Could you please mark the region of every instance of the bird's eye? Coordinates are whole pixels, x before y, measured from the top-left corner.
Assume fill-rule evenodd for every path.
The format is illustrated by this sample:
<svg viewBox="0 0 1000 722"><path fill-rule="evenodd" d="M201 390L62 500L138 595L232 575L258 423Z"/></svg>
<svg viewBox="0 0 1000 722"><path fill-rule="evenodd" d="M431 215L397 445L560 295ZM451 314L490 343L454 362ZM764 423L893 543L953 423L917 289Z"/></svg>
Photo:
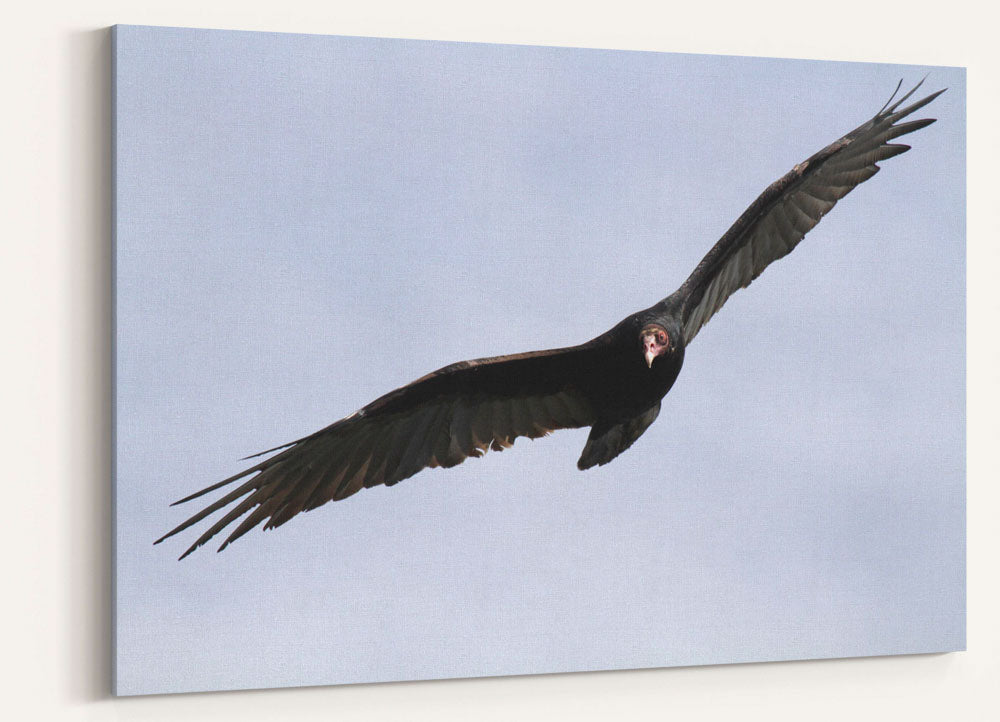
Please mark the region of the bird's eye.
<svg viewBox="0 0 1000 722"><path fill-rule="evenodd" d="M666 345L667 339L667 335L662 331L657 332L657 340L660 345Z"/></svg>

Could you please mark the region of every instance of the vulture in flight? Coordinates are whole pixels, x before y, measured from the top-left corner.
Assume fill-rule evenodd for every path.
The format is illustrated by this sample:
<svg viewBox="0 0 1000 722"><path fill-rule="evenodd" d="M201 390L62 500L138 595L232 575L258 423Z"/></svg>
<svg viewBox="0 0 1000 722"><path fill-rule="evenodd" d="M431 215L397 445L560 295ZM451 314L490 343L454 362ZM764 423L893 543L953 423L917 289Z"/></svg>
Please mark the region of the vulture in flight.
<svg viewBox="0 0 1000 722"><path fill-rule="evenodd" d="M232 484L238 485L164 535L157 543L183 531L217 511L232 506L193 542L181 559L236 522L218 551L262 522L265 529L280 526L298 514L377 485L393 485L429 467L451 467L487 451L508 449L518 437L538 438L560 429L591 427L577 466L582 470L608 463L631 446L657 418L662 400L680 373L686 347L734 292L749 285L770 264L788 254L841 198L879 171L878 163L909 150L909 146L891 141L935 122L929 118L900 122L935 99L943 89L903 107L920 83L893 104L894 95L872 118L802 162L764 190L713 247L676 291L649 308L630 314L611 329L580 345L458 362L428 374L369 403L361 409L308 436L254 456L280 452L175 503L183 503Z"/></svg>

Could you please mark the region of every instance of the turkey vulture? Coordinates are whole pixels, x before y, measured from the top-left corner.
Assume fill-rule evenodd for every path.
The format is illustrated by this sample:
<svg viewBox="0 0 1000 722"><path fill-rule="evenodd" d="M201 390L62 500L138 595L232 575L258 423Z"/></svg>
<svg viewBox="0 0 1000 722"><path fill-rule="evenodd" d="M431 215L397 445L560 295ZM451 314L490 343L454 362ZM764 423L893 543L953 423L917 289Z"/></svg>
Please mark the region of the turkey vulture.
<svg viewBox="0 0 1000 722"><path fill-rule="evenodd" d="M800 163L766 189L734 223L675 292L649 308L629 315L608 331L580 345L454 363L380 397L354 413L310 435L256 455L279 452L234 475L174 503L181 504L241 480L237 486L157 540L157 544L230 505L234 505L195 540L181 559L245 516L228 535L219 551L261 522L265 529L281 526L297 514L352 495L366 487L395 484L428 467L453 467L468 458L510 447L517 437L539 438L559 429L590 427L590 433L577 465L581 470L606 464L630 447L657 418L662 400L678 377L686 347L734 292L749 285L769 264L788 254L840 199L879 170L877 163L907 151L909 146L889 141L932 124L935 119L903 120L945 91L939 90L902 108L923 81L893 103L900 86L876 116Z"/></svg>

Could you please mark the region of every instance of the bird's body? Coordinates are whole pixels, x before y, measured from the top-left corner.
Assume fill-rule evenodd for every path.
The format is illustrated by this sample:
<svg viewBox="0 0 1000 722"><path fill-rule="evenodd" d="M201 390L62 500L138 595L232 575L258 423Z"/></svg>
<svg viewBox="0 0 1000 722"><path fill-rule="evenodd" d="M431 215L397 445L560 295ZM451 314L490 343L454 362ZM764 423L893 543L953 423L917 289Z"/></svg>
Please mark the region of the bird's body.
<svg viewBox="0 0 1000 722"><path fill-rule="evenodd" d="M241 480L236 487L156 541L168 538L231 504L232 508L197 539L184 556L244 516L219 550L260 523L275 528L300 513L376 485L392 485L428 467L452 467L470 457L509 447L517 437L537 438L558 429L590 427L590 433L578 463L580 470L608 463L632 445L656 419L662 401L680 374L686 347L731 294L751 283L769 264L787 254L839 199L878 171L877 163L910 149L887 141L929 125L933 119L898 122L934 99L942 90L899 110L916 87L893 105L884 107L872 119L799 164L764 191L705 256L681 287L657 304L628 316L605 333L577 346L460 362L447 366L380 397L358 411L306 437L261 454L279 452L245 470L184 499L179 504Z"/></svg>

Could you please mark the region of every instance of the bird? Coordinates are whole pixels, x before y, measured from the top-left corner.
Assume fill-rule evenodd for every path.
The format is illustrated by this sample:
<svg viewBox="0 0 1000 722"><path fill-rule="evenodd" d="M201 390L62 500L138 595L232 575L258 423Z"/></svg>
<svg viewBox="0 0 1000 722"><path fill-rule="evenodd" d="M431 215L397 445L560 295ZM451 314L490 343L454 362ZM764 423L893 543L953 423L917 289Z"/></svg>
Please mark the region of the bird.
<svg viewBox="0 0 1000 722"><path fill-rule="evenodd" d="M158 544L228 507L180 556L181 560L235 523L218 552L260 524L266 530L283 525L297 515L378 485L392 486L430 467L455 467L467 459L511 447L517 437L540 438L560 429L591 428L577 465L580 471L607 464L628 449L656 421L663 400L679 376L687 346L734 292L750 285L767 266L788 254L840 199L879 171L879 163L910 150L910 145L889 142L932 124L934 117L903 121L947 90L941 89L903 106L923 84L923 79L895 101L903 82L872 118L798 164L762 192L708 252L678 289L649 308L630 314L607 331L579 345L463 361L445 366L378 398L357 411L309 435L245 458L268 457L233 475L173 503L183 504L230 485L236 486L153 542Z"/></svg>

